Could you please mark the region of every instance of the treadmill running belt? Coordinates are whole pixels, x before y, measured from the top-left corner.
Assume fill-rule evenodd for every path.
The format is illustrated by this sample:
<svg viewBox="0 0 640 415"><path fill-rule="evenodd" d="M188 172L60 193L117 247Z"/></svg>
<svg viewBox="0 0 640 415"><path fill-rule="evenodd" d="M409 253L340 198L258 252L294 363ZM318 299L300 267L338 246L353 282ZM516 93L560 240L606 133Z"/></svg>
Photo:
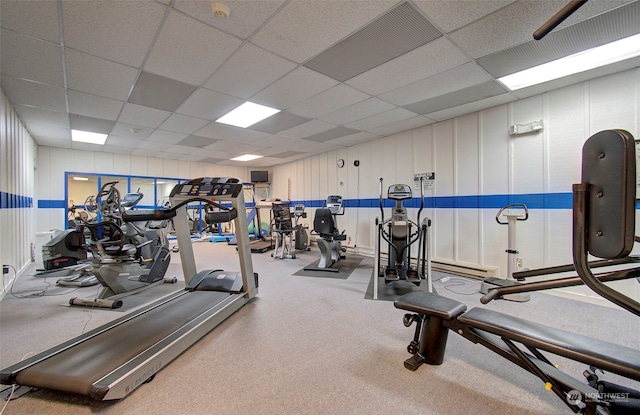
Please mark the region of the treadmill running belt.
<svg viewBox="0 0 640 415"><path fill-rule="evenodd" d="M169 335L180 329L208 309L229 297L230 293L214 292L185 292L185 294L175 298L143 314L93 337L19 372L16 378L17 384L89 396L93 383L142 353Z"/></svg>

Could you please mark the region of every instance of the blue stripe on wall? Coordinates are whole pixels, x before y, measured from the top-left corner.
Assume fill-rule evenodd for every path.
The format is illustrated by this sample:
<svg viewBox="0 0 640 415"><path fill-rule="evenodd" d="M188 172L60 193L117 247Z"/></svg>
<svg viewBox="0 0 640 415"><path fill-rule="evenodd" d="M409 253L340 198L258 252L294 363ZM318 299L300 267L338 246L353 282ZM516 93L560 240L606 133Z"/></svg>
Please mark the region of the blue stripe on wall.
<svg viewBox="0 0 640 415"><path fill-rule="evenodd" d="M63 200L38 200L38 208L46 208L44 209L53 208L59 208L63 209L66 208L66 202Z"/></svg>
<svg viewBox="0 0 640 415"><path fill-rule="evenodd" d="M503 195L450 196L426 197L424 203L424 208L447 209L500 209L508 204L523 203L530 209L572 209L572 193L529 194ZM369 199L346 199L342 202L346 208L379 208L379 199L374 197ZM32 202L32 198L21 197L2 193L2 208L9 208L9 203L13 203L12 207L29 207ZM65 208L65 200L38 200L38 208ZM326 200L298 200L290 202L294 205L299 202L309 208L319 208L324 206ZM420 198L414 198L403 202L403 206L410 208L420 208ZM383 199L384 208L389 208L395 206L395 201ZM253 203L248 202L246 207L252 207Z"/></svg>
<svg viewBox="0 0 640 415"><path fill-rule="evenodd" d="M4 192L0 192L0 209L25 208L33 208L33 198Z"/></svg>

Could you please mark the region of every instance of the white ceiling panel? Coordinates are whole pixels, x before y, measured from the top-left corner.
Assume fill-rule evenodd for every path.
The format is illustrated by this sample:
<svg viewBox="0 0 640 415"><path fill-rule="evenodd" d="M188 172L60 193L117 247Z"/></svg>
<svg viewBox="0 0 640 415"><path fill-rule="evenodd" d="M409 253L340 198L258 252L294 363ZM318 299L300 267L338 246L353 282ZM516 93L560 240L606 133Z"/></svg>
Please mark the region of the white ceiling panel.
<svg viewBox="0 0 640 415"><path fill-rule="evenodd" d="M361 0L224 0L231 12L226 20L213 17L210 0L0 0L0 86L39 145L70 148L70 123L111 132L103 151L235 166L271 166L393 134L429 123L454 117L640 66L640 57L510 93L495 78L503 73L640 32L640 0L590 0L539 42L532 41L532 33L567 4L568 0ZM213 121L247 100L283 110L245 129L219 124ZM231 157L250 150L269 157L246 163L227 161Z"/></svg>
<svg viewBox="0 0 640 415"><path fill-rule="evenodd" d="M283 0L266 0L256 1L236 0L224 1L224 4L229 7L230 13L228 19L223 19L214 17L211 6L212 2L209 0L176 0L174 6L175 8L184 12L194 18L200 20L225 32L246 39L263 25L272 14L286 2Z"/></svg>
<svg viewBox="0 0 640 415"><path fill-rule="evenodd" d="M39 82L51 85L63 87L64 83L63 69L60 46L9 31L4 29L0 31L0 50L2 51L0 63L0 70L3 75L8 75Z"/></svg>
<svg viewBox="0 0 640 415"><path fill-rule="evenodd" d="M187 134L177 133L169 131L157 129L145 140L146 142L151 141L158 143L176 144L182 140L187 137Z"/></svg>
<svg viewBox="0 0 640 415"><path fill-rule="evenodd" d="M123 108L124 102L85 93L70 90L68 91L69 105L69 109L71 113L109 120L117 120L120 112Z"/></svg>
<svg viewBox="0 0 640 415"><path fill-rule="evenodd" d="M172 145L173 144L164 142L147 140L142 142L138 145L138 149L143 150L148 150L156 152L157 151L165 151L172 147Z"/></svg>
<svg viewBox="0 0 640 415"><path fill-rule="evenodd" d="M93 56L67 48L65 52L67 76L67 81L69 89L85 92L109 98L125 101L135 81L138 71L134 68Z"/></svg>
<svg viewBox="0 0 640 415"><path fill-rule="evenodd" d="M474 62L470 62L438 74L415 82L380 95L379 98L400 106L439 96L456 90L486 82L491 78L486 72Z"/></svg>
<svg viewBox="0 0 640 415"><path fill-rule="evenodd" d="M466 25L498 10L516 0L485 0L481 1L473 0L444 1L422 0L413 0L417 7L423 11L431 20L436 25L447 33Z"/></svg>
<svg viewBox="0 0 640 415"><path fill-rule="evenodd" d="M395 108L395 106L389 103L374 97L350 106L346 107L322 117L319 119L335 124L345 124L381 113Z"/></svg>
<svg viewBox="0 0 640 415"><path fill-rule="evenodd" d="M210 123L210 121L184 115L180 114L173 113L170 117L165 120L159 127L161 129L181 133L188 134L192 134L201 129Z"/></svg>
<svg viewBox="0 0 640 415"><path fill-rule="evenodd" d="M64 113L66 110L65 90L63 88L25 80L5 75L2 80L2 88L12 97L11 101L13 105L28 105Z"/></svg>
<svg viewBox="0 0 640 415"><path fill-rule="evenodd" d="M304 67L299 67L272 84L250 100L253 102L283 110L288 108L338 84L339 82Z"/></svg>
<svg viewBox="0 0 640 415"><path fill-rule="evenodd" d="M310 118L314 117L316 118L336 111L340 109L372 97L345 84L339 84L312 97L299 104L294 105L288 109L288 112L298 115Z"/></svg>
<svg viewBox="0 0 640 415"><path fill-rule="evenodd" d="M465 55L447 39L443 37L405 54L392 61L388 62L345 82L348 84L373 95L377 95L408 84L458 66L470 60Z"/></svg>
<svg viewBox="0 0 640 415"><path fill-rule="evenodd" d="M168 17L156 41L144 67L147 71L190 84L195 85L201 85L241 44L241 40L221 32L216 29L176 12L171 12ZM189 70L185 70L184 62L189 62Z"/></svg>
<svg viewBox="0 0 640 415"><path fill-rule="evenodd" d="M166 7L152 0L121 1L115 0L104 0L100 1L62 1L65 46L98 56L110 60L136 67L140 67L148 53L166 12Z"/></svg>
<svg viewBox="0 0 640 415"><path fill-rule="evenodd" d="M346 127L358 130L369 130L399 121L415 117L417 114L403 108L397 108L369 117L361 119L360 120L345 124Z"/></svg>
<svg viewBox="0 0 640 415"><path fill-rule="evenodd" d="M20 105L16 105L15 109L22 121L26 123L31 123L63 128L70 128L69 121L69 115L65 113Z"/></svg>
<svg viewBox="0 0 640 415"><path fill-rule="evenodd" d="M118 120L118 121L129 124L155 128L159 127L171 114L170 112L130 103L126 103Z"/></svg>
<svg viewBox="0 0 640 415"><path fill-rule="evenodd" d="M224 63L204 85L205 88L247 99L260 91L295 68L296 64L253 45L249 43L245 43L228 61Z"/></svg>
<svg viewBox="0 0 640 415"><path fill-rule="evenodd" d="M243 103L243 100L237 98L212 91L202 88L198 88L190 97L186 99L182 105L177 108L176 112L180 114L187 115L212 121L214 121Z"/></svg>
<svg viewBox="0 0 640 415"><path fill-rule="evenodd" d="M8 1L2 0L0 18L2 27L55 43L59 40L58 13L58 6L57 2L46 0L16 1Z"/></svg>
<svg viewBox="0 0 640 415"><path fill-rule="evenodd" d="M288 2L278 13L273 16L262 29L251 38L252 42L279 55L298 63L304 62L355 31L393 6L398 1L381 1L377 0L357 1L329 1L300 0Z"/></svg>

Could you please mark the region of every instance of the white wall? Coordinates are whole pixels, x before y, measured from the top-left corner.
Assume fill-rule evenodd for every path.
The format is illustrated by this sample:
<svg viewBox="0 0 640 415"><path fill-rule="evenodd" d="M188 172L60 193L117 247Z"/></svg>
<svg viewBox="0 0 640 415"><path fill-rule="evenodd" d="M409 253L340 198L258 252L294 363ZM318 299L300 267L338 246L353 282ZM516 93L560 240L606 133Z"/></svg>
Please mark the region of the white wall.
<svg viewBox="0 0 640 415"><path fill-rule="evenodd" d="M531 197L542 194L570 194L572 184L580 181L581 146L589 136L604 129L625 129L640 139L640 69L634 69L431 125L275 167L273 187L273 195L286 195L290 186L292 200L323 200L328 194L337 193L348 199L377 199L379 178L384 177L385 188L394 183L413 184L413 173L436 171L435 188L426 191L426 197L459 196L523 195ZM433 258L487 267L499 267L501 276L506 276L507 227L496 224L495 216L499 208L429 208L423 213L433 219ZM530 219L517 225L517 247L525 267L534 268L571 263L571 209L547 208L530 209ZM348 208L341 225L363 254L372 253L375 241L374 218L380 214L379 208ZM542 119L545 129L536 133L511 137L508 132L510 125L528 123ZM618 285L634 298L640 298L638 284L631 280ZM575 297L592 296L591 291L582 288L564 289L561 294ZM335 165L338 158L345 158L345 167L340 169ZM361 160L359 168L352 165L355 159ZM313 218L313 209L309 209L309 217Z"/></svg>
<svg viewBox="0 0 640 415"><path fill-rule="evenodd" d="M34 170L36 166L36 144L18 117L3 91L2 90L0 105L0 191L2 195L2 205L0 209L0 264L12 266L9 273L0 275L1 288L0 299L5 295L4 289L13 281L17 273L21 272L31 261L31 252L34 241L34 229L33 225L34 211Z"/></svg>

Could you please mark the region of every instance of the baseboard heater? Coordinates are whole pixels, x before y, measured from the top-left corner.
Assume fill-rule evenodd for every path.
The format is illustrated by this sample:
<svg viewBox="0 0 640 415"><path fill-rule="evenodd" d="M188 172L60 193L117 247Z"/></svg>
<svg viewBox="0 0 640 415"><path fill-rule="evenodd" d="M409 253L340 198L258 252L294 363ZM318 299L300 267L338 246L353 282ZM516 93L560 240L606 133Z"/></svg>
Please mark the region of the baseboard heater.
<svg viewBox="0 0 640 415"><path fill-rule="evenodd" d="M431 266L433 270L450 273L483 280L492 277L498 277L498 268L471 264L465 264L440 260L431 260Z"/></svg>

